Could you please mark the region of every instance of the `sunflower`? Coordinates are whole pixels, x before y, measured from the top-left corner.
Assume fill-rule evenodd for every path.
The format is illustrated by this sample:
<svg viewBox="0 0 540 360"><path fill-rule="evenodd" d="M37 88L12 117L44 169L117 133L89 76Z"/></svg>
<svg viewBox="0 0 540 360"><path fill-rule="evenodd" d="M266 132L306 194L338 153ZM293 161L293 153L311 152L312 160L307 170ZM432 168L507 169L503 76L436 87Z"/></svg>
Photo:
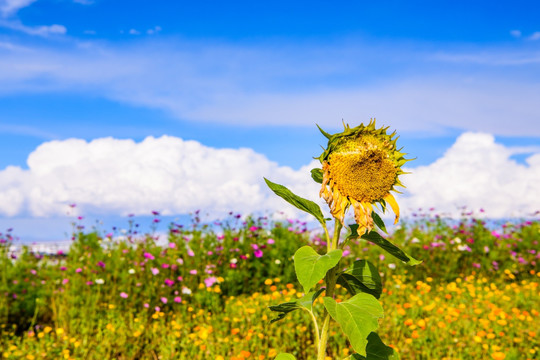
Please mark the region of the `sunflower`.
<svg viewBox="0 0 540 360"><path fill-rule="evenodd" d="M367 126L363 124L353 128L344 124L344 131L332 135L320 130L328 139L328 146L320 156L323 176L320 194L328 204L332 215L343 223L346 211L352 206L354 210L355 221L359 226L358 230L359 234L369 231L373 228L373 220L372 216L373 206L379 204L384 212L388 203L395 214L395 224L399 218L399 207L391 191L399 192L394 187L399 186L403 187L398 178L403 172L401 166L409 160L404 158L405 154L396 149L396 143L395 132L387 134L388 127L376 128L375 120L371 120Z"/></svg>

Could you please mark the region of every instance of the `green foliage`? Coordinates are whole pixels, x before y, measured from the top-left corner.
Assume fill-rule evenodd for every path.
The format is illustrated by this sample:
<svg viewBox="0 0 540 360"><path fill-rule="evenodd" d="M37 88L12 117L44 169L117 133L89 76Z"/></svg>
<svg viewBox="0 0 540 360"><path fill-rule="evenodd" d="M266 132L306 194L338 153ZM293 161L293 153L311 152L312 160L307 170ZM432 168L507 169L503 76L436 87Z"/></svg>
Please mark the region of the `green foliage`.
<svg viewBox="0 0 540 360"><path fill-rule="evenodd" d="M382 281L379 273L376 267L370 262L366 260L358 260L353 263L352 267L339 274L337 282L348 290L351 295L354 295L359 292L364 292L372 295L376 298L379 299L382 292Z"/></svg>
<svg viewBox="0 0 540 360"><path fill-rule="evenodd" d="M343 331L347 336L351 344L355 351L362 355L366 356L366 346L368 342L367 338L370 333L378 328L378 319L384 316L383 308L376 298L369 294L363 293L359 293L345 301L338 303L333 299L329 297L323 297L324 305L332 317L340 326Z"/></svg>
<svg viewBox="0 0 540 360"><path fill-rule="evenodd" d="M281 353L274 359L277 360L296 360L296 359L293 355L285 353Z"/></svg>
<svg viewBox="0 0 540 360"><path fill-rule="evenodd" d="M372 243L377 245L395 257L411 266L415 266L423 262L415 259L411 256L407 254L402 250L398 247L383 237L375 231L370 231L370 232L363 234L360 238L368 241ZM359 237L357 232L358 225L355 224L350 226L352 233L350 237L353 238Z"/></svg>
<svg viewBox="0 0 540 360"><path fill-rule="evenodd" d="M283 303L278 305L270 306L269 307L270 310L279 313L277 318L271 320L271 323L278 321L282 319L289 313L295 310L300 309L305 309L311 312L313 309L313 303L324 290L325 289L320 289L317 291L309 292L301 298L296 301Z"/></svg>
<svg viewBox="0 0 540 360"><path fill-rule="evenodd" d="M304 211L314 216L319 222L325 226L325 221L324 217L320 208L317 204L312 201L303 198L296 195L289 190L285 186L274 183L265 178L265 181L269 187L274 193L282 198L292 205L303 211Z"/></svg>
<svg viewBox="0 0 540 360"><path fill-rule="evenodd" d="M310 291L318 282L324 278L327 272L338 264L342 256L342 249L337 249L333 250L323 255L319 255L314 249L309 246L305 246L297 250L294 256L294 264L295 270L298 280L303 287L306 293Z"/></svg>

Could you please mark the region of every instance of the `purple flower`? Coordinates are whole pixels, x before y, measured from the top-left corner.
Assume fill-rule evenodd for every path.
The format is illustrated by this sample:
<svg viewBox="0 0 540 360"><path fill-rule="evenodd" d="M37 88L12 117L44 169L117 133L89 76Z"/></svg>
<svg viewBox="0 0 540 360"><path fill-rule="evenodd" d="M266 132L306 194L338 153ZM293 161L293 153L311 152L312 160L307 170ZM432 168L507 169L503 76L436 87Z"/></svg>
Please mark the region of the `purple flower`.
<svg viewBox="0 0 540 360"><path fill-rule="evenodd" d="M165 269L166 269L170 267L170 265L166 263L164 263L160 266Z"/></svg>
<svg viewBox="0 0 540 360"><path fill-rule="evenodd" d="M145 252L143 256L145 256L143 257L150 260L154 260L156 258L153 255L147 252Z"/></svg>
<svg viewBox="0 0 540 360"><path fill-rule="evenodd" d="M174 280L169 279L165 279L165 281L164 281L166 285L170 287L174 284Z"/></svg>
<svg viewBox="0 0 540 360"><path fill-rule="evenodd" d="M257 258L261 258L263 255L263 251L259 249L254 251L254 256Z"/></svg>
<svg viewBox="0 0 540 360"><path fill-rule="evenodd" d="M105 268L105 263L102 261L98 261L97 266L104 268Z"/></svg>
<svg viewBox="0 0 540 360"><path fill-rule="evenodd" d="M177 296L174 298L174 302L179 303L183 302L182 301L181 297Z"/></svg>
<svg viewBox="0 0 540 360"><path fill-rule="evenodd" d="M473 263L472 266L476 268L481 268L481 264L477 263Z"/></svg>

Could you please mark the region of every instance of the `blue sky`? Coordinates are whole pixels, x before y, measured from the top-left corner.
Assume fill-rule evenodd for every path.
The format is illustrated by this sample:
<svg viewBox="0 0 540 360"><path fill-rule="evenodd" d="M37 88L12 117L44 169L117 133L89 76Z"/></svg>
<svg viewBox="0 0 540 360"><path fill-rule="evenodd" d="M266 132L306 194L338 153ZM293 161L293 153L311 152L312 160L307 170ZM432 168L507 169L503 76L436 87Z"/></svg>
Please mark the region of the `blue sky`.
<svg viewBox="0 0 540 360"><path fill-rule="evenodd" d="M434 206L448 212L460 205L488 208L493 217L523 216L535 211L533 203L540 203L538 156L540 149L540 27L537 16L540 6L536 1L491 2L363 1L232 2L114 1L69 0L0 0L0 202L0 228L16 223L22 237L60 237L53 230L42 231L44 218L65 226L65 205L76 201L82 215L111 220L130 213L144 214L156 209L176 217L203 206L218 217L229 204L235 210L276 209L259 181L265 174L256 171L272 171L285 183L299 182L298 191L312 191L298 175L325 142L313 124L318 123L329 131L339 131L342 119L353 125L374 118L401 134L399 144L417 160L410 164L413 173L404 207ZM225 192L260 200L260 204L230 199L218 206L209 196L221 197L210 177L177 197L186 204L181 207L156 194L170 186L197 183L198 172L180 171L192 159L187 155L177 160L183 164L125 157L122 161L94 154L122 154L130 145L133 153L143 148L151 159L162 159L170 149L195 151L187 140L195 140L200 161L216 171L213 176L230 176ZM116 184L94 174L108 173L117 182L122 171L142 180L123 196L114 197ZM474 149L486 157L475 159L468 173L458 165L472 160L467 154ZM439 166L451 173L442 175L440 183L423 181L419 175L432 180ZM431 197L419 194L417 184L434 189ZM212 157L227 153L226 160L214 165ZM175 177L158 166L178 167ZM134 203L129 196L143 193L148 197ZM152 181L144 181L148 171L157 171ZM453 183L443 183L455 174L460 174ZM243 193L241 186L252 188L253 193ZM503 164L488 153L501 155ZM150 136L162 140L144 142ZM164 187L152 190L152 182ZM517 188L523 190L505 200ZM489 190L501 196L492 199ZM201 177L209 176L201 166ZM468 189L454 184L466 182Z"/></svg>

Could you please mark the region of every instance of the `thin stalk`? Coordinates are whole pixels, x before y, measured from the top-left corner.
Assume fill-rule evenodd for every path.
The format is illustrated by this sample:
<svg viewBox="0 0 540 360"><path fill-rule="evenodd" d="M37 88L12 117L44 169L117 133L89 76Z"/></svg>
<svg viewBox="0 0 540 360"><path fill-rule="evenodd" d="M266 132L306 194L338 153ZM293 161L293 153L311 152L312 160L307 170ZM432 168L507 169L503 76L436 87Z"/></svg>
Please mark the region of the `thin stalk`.
<svg viewBox="0 0 540 360"><path fill-rule="evenodd" d="M318 349L320 341L319 329L317 321L313 311L308 310L306 309L310 314L313 321L316 339L315 337L315 345L317 349Z"/></svg>
<svg viewBox="0 0 540 360"><path fill-rule="evenodd" d="M324 314L325 318L321 332L320 340L319 342L317 360L325 360L329 329L330 316L325 308ZM328 271L326 278L326 296L333 297L336 283L336 276L337 270L339 263L335 267ZM336 249L339 243L339 239L342 226L341 222L337 219L335 219L334 234L331 242L329 241L328 251Z"/></svg>

